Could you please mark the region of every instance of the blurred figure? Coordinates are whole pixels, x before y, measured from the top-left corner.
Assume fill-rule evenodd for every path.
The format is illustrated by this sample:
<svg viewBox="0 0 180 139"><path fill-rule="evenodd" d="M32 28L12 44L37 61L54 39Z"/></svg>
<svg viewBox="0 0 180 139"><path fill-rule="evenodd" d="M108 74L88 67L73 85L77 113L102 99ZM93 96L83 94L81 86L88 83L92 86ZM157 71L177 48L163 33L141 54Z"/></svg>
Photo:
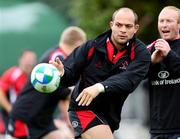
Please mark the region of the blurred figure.
<svg viewBox="0 0 180 139"><path fill-rule="evenodd" d="M13 120L18 119L23 121L27 123L30 135L29 139L72 139L73 135L71 130L68 126L70 125L69 122L67 114L67 107L69 103L69 101L70 89L68 88L59 87L56 91L47 94L43 94L34 89L29 78L28 83L27 83L22 91L21 95L18 97L16 102L13 107L11 114L11 117ZM78 47L86 41L86 35L84 31L80 28L75 26L71 26L71 27L66 28L61 35L59 45L55 48L53 48L44 53L42 57L39 61L39 63L48 63L50 59L51 60L54 61L57 57L64 61L68 55L70 55L72 51ZM65 109L61 109L61 113L63 113L64 117L65 120L66 118L66 123L62 122L64 121L55 120L55 124L53 114L55 111L60 100L61 104L62 102L61 106ZM65 133L64 129L67 129Z"/></svg>
<svg viewBox="0 0 180 139"><path fill-rule="evenodd" d="M129 95L124 104L122 110L121 117L122 117L119 129L114 133L115 138L118 139L148 139L150 138L149 129L149 101L148 92L141 86L143 86L143 82L140 83L140 84L133 93Z"/></svg>
<svg viewBox="0 0 180 139"><path fill-rule="evenodd" d="M3 74L0 79L0 104L2 108L2 115L5 127L5 129L7 129L9 118L9 113L11 110L13 105L16 100L17 97L25 84L30 73L36 61L36 54L32 51L28 50L24 50L26 51L23 51L19 59L19 65L10 68L6 71ZM15 122L15 131L13 135L18 138L20 139L24 139L27 138L28 133L27 131L27 127L22 123L23 122L18 120L16 121Z"/></svg>
<svg viewBox="0 0 180 139"><path fill-rule="evenodd" d="M150 117L151 131L150 129L151 135L151 139L180 139L180 107L179 109L180 103L180 37L179 33L180 29L180 10L176 7L172 6L168 6L163 8L159 15L158 20L158 30L161 38L156 40L150 45L148 47L152 54L151 56L152 62L150 69L149 76L150 98Z"/></svg>
<svg viewBox="0 0 180 139"><path fill-rule="evenodd" d="M1 109L0 107L0 135L6 134L5 133L5 122L3 121ZM0 139L1 139L1 138L0 137Z"/></svg>
<svg viewBox="0 0 180 139"><path fill-rule="evenodd" d="M138 18L136 14L132 9L124 7L116 10L112 16L112 21L110 21L110 29L107 31L101 34L96 38L89 41L74 51L66 60L63 64L57 57L56 61L50 61L50 63L56 66L59 70L61 74L61 86L67 86L76 85L71 96L71 99L69 109L69 116L75 132L75 138L90 139L114 139L113 134L112 134L119 126L121 110L124 102L130 93L133 92L147 73L150 65L150 55L145 46L135 35L139 27L137 23Z"/></svg>

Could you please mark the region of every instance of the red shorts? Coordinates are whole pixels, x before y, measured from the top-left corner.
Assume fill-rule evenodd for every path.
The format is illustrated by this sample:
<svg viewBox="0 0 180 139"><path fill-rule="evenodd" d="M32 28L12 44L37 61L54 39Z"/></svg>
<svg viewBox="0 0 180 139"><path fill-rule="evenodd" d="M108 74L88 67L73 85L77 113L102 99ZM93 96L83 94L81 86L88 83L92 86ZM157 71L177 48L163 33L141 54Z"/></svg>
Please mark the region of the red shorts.
<svg viewBox="0 0 180 139"><path fill-rule="evenodd" d="M105 124L107 125L107 122L101 118L97 116L94 112L87 110L84 110L80 111L69 111L69 116L71 123L71 124L74 129L75 138L80 138L82 133L91 128L95 126Z"/></svg>
<svg viewBox="0 0 180 139"><path fill-rule="evenodd" d="M7 129L9 134L10 134L14 137L18 138L23 137L27 137L28 135L28 129L25 123L19 120L14 120L16 121L10 120L9 121L8 125L8 129Z"/></svg>
<svg viewBox="0 0 180 139"><path fill-rule="evenodd" d="M1 134L5 134L5 126L4 122L2 118L2 115L0 113L0 132Z"/></svg>

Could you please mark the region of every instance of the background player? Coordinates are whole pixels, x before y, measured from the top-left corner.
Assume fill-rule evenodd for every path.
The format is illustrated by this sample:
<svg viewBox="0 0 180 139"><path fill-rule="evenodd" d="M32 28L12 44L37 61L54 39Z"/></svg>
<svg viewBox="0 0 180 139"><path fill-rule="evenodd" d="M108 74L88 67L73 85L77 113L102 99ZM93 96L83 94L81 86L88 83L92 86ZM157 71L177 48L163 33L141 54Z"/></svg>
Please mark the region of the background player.
<svg viewBox="0 0 180 139"><path fill-rule="evenodd" d="M36 91L33 87L30 82L30 78L22 91L21 95L18 97L16 103L15 103L11 112L11 117L14 121L14 119L19 119L27 123L29 130L30 135L30 139L37 139L41 138L46 139L62 139L73 138L72 133L66 134L65 134L63 130L57 129L58 128L54 125L54 121L53 114L57 107L59 101L65 100L69 99L70 90L68 88L64 88L60 87L59 89L54 92L50 94L43 94ZM51 61L55 60L58 56L61 60L67 59L65 58L76 48L86 41L86 35L84 31L80 28L75 26L71 26L71 27L66 28L63 32L60 38L60 41L58 47L54 48L51 49L46 52L45 53L39 61L39 63L48 63L50 59ZM63 115L67 116L67 106L65 112L65 114Z"/></svg>
<svg viewBox="0 0 180 139"><path fill-rule="evenodd" d="M149 76L150 96L150 124L152 139L180 139L180 113L179 109L180 103L180 34L179 36L180 28L180 10L176 7L172 6L168 6L163 8L159 15L158 20L158 30L161 38L153 42L148 48L152 54L151 58L152 60L152 64L150 68Z"/></svg>
<svg viewBox="0 0 180 139"><path fill-rule="evenodd" d="M36 61L36 54L32 51L28 50L24 50L26 51L23 51L19 58L19 64L20 65L11 67L4 72L0 79L0 104L2 108L2 114L4 123L6 129L9 119L9 112L11 111L12 107L12 106L16 100L17 97L25 84L30 73ZM21 139L27 138L28 133L27 131L27 127L20 120L16 120L18 121L15 121L15 131L13 135L18 138Z"/></svg>

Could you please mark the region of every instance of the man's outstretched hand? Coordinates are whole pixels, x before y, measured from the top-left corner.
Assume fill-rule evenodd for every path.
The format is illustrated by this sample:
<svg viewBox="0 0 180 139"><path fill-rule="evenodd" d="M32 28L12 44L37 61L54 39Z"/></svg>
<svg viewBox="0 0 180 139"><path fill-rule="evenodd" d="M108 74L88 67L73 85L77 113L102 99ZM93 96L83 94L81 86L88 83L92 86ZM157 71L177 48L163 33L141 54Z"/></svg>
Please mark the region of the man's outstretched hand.
<svg viewBox="0 0 180 139"><path fill-rule="evenodd" d="M62 62L59 58L55 58L57 59L54 61L50 60L49 63L50 64L54 65L58 70L60 73L61 78L64 74L64 66Z"/></svg>
<svg viewBox="0 0 180 139"><path fill-rule="evenodd" d="M97 83L93 85L84 89L79 95L76 99L77 103L79 101L78 105L84 106L88 106L93 100L93 99L101 93L104 92L104 88L102 84L98 83Z"/></svg>

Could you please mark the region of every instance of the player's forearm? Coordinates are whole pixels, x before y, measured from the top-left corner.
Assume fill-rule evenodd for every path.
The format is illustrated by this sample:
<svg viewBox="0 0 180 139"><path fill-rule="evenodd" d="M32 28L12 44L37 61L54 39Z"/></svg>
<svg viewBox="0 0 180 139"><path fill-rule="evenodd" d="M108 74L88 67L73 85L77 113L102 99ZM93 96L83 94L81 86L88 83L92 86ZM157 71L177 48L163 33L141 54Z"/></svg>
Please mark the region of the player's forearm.
<svg viewBox="0 0 180 139"><path fill-rule="evenodd" d="M11 108L12 107L4 93L0 88L0 104L3 109L8 112L10 112Z"/></svg>

